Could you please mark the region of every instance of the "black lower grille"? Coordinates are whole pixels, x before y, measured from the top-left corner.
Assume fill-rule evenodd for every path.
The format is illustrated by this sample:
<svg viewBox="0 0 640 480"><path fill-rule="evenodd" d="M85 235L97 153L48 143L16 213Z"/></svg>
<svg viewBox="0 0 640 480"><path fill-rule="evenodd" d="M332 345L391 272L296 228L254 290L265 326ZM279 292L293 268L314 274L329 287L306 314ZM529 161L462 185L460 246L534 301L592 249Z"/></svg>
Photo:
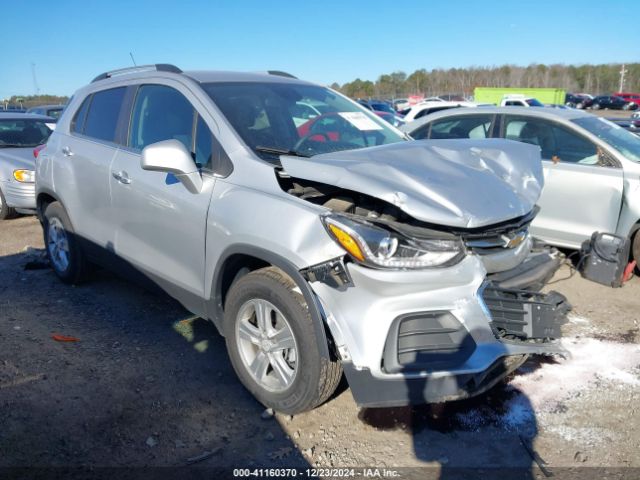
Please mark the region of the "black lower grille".
<svg viewBox="0 0 640 480"><path fill-rule="evenodd" d="M555 339L561 336L560 326L566 322L566 314L570 311L571 307L564 296L554 291L547 294L524 290L498 288L489 284L484 289L482 294L484 302L491 314L493 328L496 336L526 340L527 339Z"/></svg>
<svg viewBox="0 0 640 480"><path fill-rule="evenodd" d="M449 312L422 312L401 316L394 320L387 339L383 361L384 370L390 373L402 371L425 371L451 368L461 365L473 352L475 348L475 343L469 333L455 317Z"/></svg>

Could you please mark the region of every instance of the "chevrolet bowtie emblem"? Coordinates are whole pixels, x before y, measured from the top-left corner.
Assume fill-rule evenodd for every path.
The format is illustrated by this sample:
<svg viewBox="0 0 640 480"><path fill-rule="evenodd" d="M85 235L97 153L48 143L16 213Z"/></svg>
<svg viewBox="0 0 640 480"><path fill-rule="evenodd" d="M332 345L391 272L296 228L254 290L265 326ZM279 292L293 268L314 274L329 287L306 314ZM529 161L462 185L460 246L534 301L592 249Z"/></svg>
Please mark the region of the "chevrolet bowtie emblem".
<svg viewBox="0 0 640 480"><path fill-rule="evenodd" d="M502 238L504 241L504 248L514 248L521 244L526 238L526 234L521 232L511 236L503 235Z"/></svg>

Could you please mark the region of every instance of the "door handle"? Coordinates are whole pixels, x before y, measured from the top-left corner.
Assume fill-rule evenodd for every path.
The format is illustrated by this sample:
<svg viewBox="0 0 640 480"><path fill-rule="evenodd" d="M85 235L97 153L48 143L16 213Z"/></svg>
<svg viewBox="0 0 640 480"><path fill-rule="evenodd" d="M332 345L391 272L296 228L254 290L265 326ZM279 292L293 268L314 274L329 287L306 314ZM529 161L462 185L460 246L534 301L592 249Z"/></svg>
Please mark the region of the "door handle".
<svg viewBox="0 0 640 480"><path fill-rule="evenodd" d="M62 148L62 151L63 155L69 157L69 156L73 156L73 152L71 151L70 147L66 146Z"/></svg>
<svg viewBox="0 0 640 480"><path fill-rule="evenodd" d="M127 185L131 183L131 179L128 176L127 172L123 171L119 171L121 172L112 172L112 175L114 179L123 184Z"/></svg>

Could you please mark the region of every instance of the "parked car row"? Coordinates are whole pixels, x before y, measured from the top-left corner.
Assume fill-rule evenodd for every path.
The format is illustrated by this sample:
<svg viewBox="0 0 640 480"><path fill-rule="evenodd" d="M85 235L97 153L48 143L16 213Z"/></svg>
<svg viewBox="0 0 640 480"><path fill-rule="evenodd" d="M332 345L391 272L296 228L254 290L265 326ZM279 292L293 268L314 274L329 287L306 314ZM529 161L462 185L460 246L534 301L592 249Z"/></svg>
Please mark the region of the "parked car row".
<svg viewBox="0 0 640 480"><path fill-rule="evenodd" d="M231 362L241 382L266 406L291 414L314 408L331 396L344 372L357 403L367 406L390 406L465 398L486 391L520 365L530 355L563 353L557 339L568 308L562 296L538 292L562 263L556 250L535 247L529 230L544 181L539 146L488 137L495 120L478 124L466 140L414 141L367 108L333 91L281 73L183 72L173 65L156 65L103 73L75 93L36 161L35 199L50 264L61 281L75 284L87 278L94 263L161 287L193 313L213 322L224 336Z"/></svg>

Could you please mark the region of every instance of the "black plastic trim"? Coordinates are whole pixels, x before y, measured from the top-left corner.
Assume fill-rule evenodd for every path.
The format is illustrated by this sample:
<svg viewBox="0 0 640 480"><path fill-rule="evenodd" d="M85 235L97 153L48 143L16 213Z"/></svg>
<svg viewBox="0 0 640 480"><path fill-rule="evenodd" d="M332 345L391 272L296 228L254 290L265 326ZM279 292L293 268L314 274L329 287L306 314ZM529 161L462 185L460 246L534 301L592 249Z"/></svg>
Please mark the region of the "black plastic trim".
<svg viewBox="0 0 640 480"><path fill-rule="evenodd" d="M421 371L452 370L462 364L472 355L476 348L476 343L460 321L450 311L427 311L423 312L414 312L396 317L391 324L385 344L383 356L383 370L388 373L394 373L410 371ZM402 331L402 323L420 319L431 320L440 326L435 327L431 324L408 330ZM410 354L415 352L415 360L409 363L402 362L400 357L404 354ZM442 320L450 325L442 326ZM455 324L456 328L451 327Z"/></svg>

